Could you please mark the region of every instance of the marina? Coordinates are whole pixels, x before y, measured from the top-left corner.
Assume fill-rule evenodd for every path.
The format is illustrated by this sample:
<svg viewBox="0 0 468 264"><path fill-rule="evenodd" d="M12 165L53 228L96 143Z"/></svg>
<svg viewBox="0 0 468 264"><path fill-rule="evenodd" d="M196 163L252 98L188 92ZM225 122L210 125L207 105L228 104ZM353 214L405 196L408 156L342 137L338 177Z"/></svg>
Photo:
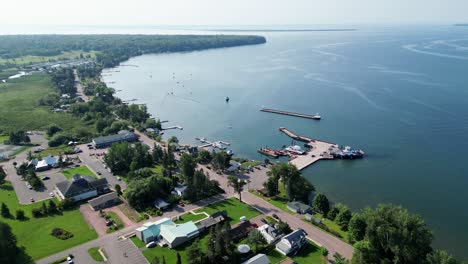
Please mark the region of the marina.
<svg viewBox="0 0 468 264"><path fill-rule="evenodd" d="M200 146L197 147L200 148L210 148L208 147L216 148L221 150L225 150L228 148L225 146L229 146L232 145L228 142L224 141L219 141L211 142L206 139L207 138L201 137L203 138L195 138L195 140L199 141L204 144ZM233 154L233 151L231 150L227 150L228 155L232 155ZM232 154L230 154L231 152Z"/></svg>
<svg viewBox="0 0 468 264"><path fill-rule="evenodd" d="M317 114L315 115L304 114L292 112L280 110L265 108L263 108L259 111L265 112L277 114L286 115L291 116L304 118L317 120L321 120L321 116Z"/></svg>

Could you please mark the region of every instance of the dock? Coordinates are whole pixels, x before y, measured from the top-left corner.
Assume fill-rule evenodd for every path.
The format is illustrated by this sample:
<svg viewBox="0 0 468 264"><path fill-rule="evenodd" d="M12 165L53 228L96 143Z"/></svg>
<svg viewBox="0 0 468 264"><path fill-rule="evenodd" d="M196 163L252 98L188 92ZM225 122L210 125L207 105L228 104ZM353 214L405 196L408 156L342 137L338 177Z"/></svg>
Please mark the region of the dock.
<svg viewBox="0 0 468 264"><path fill-rule="evenodd" d="M304 118L317 120L321 120L321 116L319 115L314 115L304 114L293 112L280 110L265 108L263 108L259 111L265 112L277 114L286 115L291 116Z"/></svg>
<svg viewBox="0 0 468 264"><path fill-rule="evenodd" d="M183 130L183 127L181 126L169 126L171 127L162 128L162 130L169 130L174 129Z"/></svg>
<svg viewBox="0 0 468 264"><path fill-rule="evenodd" d="M331 151L337 149L338 145L328 142L310 138L304 136L298 135L284 127L280 127L279 130L292 139L304 142L311 148L307 151L305 155L298 155L293 158L288 162L294 165L300 170L302 170L320 160L330 160L335 158L331 153Z"/></svg>

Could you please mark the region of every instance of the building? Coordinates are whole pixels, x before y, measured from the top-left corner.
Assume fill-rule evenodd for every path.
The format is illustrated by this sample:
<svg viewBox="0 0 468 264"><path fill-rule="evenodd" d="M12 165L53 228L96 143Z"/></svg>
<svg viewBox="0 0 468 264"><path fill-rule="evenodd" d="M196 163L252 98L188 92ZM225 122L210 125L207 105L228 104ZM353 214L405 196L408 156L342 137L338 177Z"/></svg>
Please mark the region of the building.
<svg viewBox="0 0 468 264"><path fill-rule="evenodd" d="M108 147L115 143L126 142L133 142L137 140L137 135L132 132L125 130L123 130L118 132L118 134L101 137L95 138L92 140L92 144L93 144L95 148L103 148Z"/></svg>
<svg viewBox="0 0 468 264"><path fill-rule="evenodd" d="M35 170L38 171L44 171L52 168L56 168L59 167L59 159L58 157L48 156L46 157L45 157L41 160L32 159L28 165L30 165L35 166Z"/></svg>
<svg viewBox="0 0 468 264"><path fill-rule="evenodd" d="M224 222L227 218L227 212L225 211L221 211L216 213L215 213L206 218L195 223L200 233L205 231L209 229L211 227L220 223Z"/></svg>
<svg viewBox="0 0 468 264"><path fill-rule="evenodd" d="M242 263L243 264L269 264L271 263L268 257L264 254L258 254L253 257Z"/></svg>
<svg viewBox="0 0 468 264"><path fill-rule="evenodd" d="M312 207L301 202L293 201L295 202L288 202L287 204L287 208L291 211L296 212L294 213L304 214L311 213L312 211Z"/></svg>
<svg viewBox="0 0 468 264"><path fill-rule="evenodd" d="M58 195L61 199L72 198L76 201L84 200L95 197L99 195L104 194L110 191L107 180L104 178L99 179L95 179L90 176L84 176L77 174L72 177L72 179L56 183L56 188Z"/></svg>
<svg viewBox="0 0 468 264"><path fill-rule="evenodd" d="M158 221L151 223L146 223L141 227L136 230L136 236L145 243L148 243L153 241L157 242L161 246L167 245L168 247L173 248L186 242L191 240L199 235L199 231L196 225L192 221L181 224L175 224L170 218L165 218Z"/></svg>
<svg viewBox="0 0 468 264"><path fill-rule="evenodd" d="M281 238L281 232L271 225L266 224L257 228L261 233L263 237L264 237L268 244L272 244L276 242L277 240Z"/></svg>
<svg viewBox="0 0 468 264"><path fill-rule="evenodd" d="M157 209L162 210L168 209L167 208L171 205L168 203L164 200L160 198L157 198L154 203L154 205Z"/></svg>
<svg viewBox="0 0 468 264"><path fill-rule="evenodd" d="M185 185L181 185L179 184L173 189L172 194L178 195L178 196L182 197L187 188L187 186Z"/></svg>
<svg viewBox="0 0 468 264"><path fill-rule="evenodd" d="M306 237L306 233L301 229L299 229L287 235L282 238L279 243L276 244L276 250L282 254L287 256L288 255L295 255L302 247L308 243Z"/></svg>
<svg viewBox="0 0 468 264"><path fill-rule="evenodd" d="M240 170L241 165L240 163L232 160L230 162L230 167L226 169L229 172L234 172L238 170L239 168Z"/></svg>
<svg viewBox="0 0 468 264"><path fill-rule="evenodd" d="M250 221L244 221L234 226L230 231L231 236L233 241L237 241L243 238L249 234L252 230L256 228Z"/></svg>
<svg viewBox="0 0 468 264"><path fill-rule="evenodd" d="M88 201L89 205L96 211L110 207L120 203L121 202L116 192L110 192L110 193L102 195L93 199Z"/></svg>

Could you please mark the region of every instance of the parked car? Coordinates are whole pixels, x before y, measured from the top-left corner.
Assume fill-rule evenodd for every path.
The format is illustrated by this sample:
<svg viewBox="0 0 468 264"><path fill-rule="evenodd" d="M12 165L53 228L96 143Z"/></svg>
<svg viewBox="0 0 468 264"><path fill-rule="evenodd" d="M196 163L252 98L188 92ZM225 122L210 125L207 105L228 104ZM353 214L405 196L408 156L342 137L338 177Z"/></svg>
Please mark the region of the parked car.
<svg viewBox="0 0 468 264"><path fill-rule="evenodd" d="M272 217L278 220L280 219L276 214L272 214Z"/></svg>
<svg viewBox="0 0 468 264"><path fill-rule="evenodd" d="M50 192L49 195L51 197L55 197L55 194L52 192Z"/></svg>
<svg viewBox="0 0 468 264"><path fill-rule="evenodd" d="M152 241L153 242L148 242L150 243L146 244L146 248L151 248L156 246L157 245L156 242Z"/></svg>
<svg viewBox="0 0 468 264"><path fill-rule="evenodd" d="M116 180L121 181L121 178L119 177L116 178L118 179Z"/></svg>
<svg viewBox="0 0 468 264"><path fill-rule="evenodd" d="M35 201L34 198L30 198L30 202L33 203Z"/></svg>
<svg viewBox="0 0 468 264"><path fill-rule="evenodd" d="M45 176L40 179L45 180L49 180L50 178L51 177Z"/></svg>
<svg viewBox="0 0 468 264"><path fill-rule="evenodd" d="M266 219L265 218L261 218L260 221L266 224L268 223Z"/></svg>
<svg viewBox="0 0 468 264"><path fill-rule="evenodd" d="M70 264L73 264L74 263L73 258L72 256L68 256L67 258L67 262Z"/></svg>
<svg viewBox="0 0 468 264"><path fill-rule="evenodd" d="M97 172L98 175L102 175L102 173L101 172Z"/></svg>
<svg viewBox="0 0 468 264"><path fill-rule="evenodd" d="M26 185L28 189L32 189L32 186L27 182L26 181Z"/></svg>

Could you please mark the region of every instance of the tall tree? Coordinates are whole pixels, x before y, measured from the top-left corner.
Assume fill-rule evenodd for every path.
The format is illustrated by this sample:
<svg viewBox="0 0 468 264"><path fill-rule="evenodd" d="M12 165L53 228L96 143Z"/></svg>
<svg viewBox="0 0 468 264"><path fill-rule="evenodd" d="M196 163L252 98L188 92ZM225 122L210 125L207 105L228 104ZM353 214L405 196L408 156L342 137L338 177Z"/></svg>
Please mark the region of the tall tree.
<svg viewBox="0 0 468 264"><path fill-rule="evenodd" d="M191 183L193 180L194 172L195 174L196 163L194 159L191 155L187 153L183 153L180 159L180 163L179 166L186 183Z"/></svg>
<svg viewBox="0 0 468 264"><path fill-rule="evenodd" d="M0 166L0 185L4 183L5 182L6 174L5 170L4 170L3 166Z"/></svg>
<svg viewBox="0 0 468 264"><path fill-rule="evenodd" d="M452 256L445 251L441 250L436 250L427 255L427 264L459 264L459 261L458 261Z"/></svg>
<svg viewBox="0 0 468 264"><path fill-rule="evenodd" d="M330 209L329 201L327 197L324 194L320 193L314 197L313 204L314 209L318 211L323 215L326 216L328 213Z"/></svg>
<svg viewBox="0 0 468 264"><path fill-rule="evenodd" d="M2 202L1 206L0 213L2 217L7 218L11 216L11 214L8 207L5 203Z"/></svg>
<svg viewBox="0 0 468 264"><path fill-rule="evenodd" d="M228 183L234 190L239 196L239 200L242 201L242 199L241 194L244 189L244 186L247 184L246 181L240 179L236 176L232 175L229 175L228 178Z"/></svg>
<svg viewBox="0 0 468 264"><path fill-rule="evenodd" d="M23 249L17 246L17 240L11 229L9 225L3 222L0 222L0 263L19 264L32 263L32 259L26 255Z"/></svg>

